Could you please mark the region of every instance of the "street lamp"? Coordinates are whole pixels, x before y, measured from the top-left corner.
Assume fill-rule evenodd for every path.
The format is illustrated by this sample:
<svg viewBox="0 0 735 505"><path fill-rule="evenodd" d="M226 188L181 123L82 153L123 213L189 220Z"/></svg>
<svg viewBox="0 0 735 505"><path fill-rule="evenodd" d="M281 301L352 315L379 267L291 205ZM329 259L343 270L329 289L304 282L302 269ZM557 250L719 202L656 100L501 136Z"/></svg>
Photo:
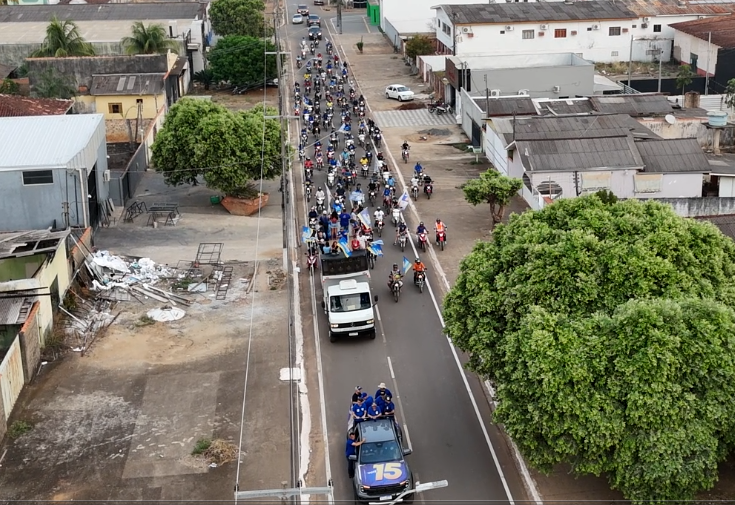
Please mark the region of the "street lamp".
<svg viewBox="0 0 735 505"><path fill-rule="evenodd" d="M419 493L430 490L435 489L446 487L448 486L448 480L440 480L442 481L437 481L425 483L418 483L413 489L409 489L404 491L400 494L393 500L389 502L385 501L381 502L369 502L369 505L394 505L399 502L401 502L404 497L410 494Z"/></svg>

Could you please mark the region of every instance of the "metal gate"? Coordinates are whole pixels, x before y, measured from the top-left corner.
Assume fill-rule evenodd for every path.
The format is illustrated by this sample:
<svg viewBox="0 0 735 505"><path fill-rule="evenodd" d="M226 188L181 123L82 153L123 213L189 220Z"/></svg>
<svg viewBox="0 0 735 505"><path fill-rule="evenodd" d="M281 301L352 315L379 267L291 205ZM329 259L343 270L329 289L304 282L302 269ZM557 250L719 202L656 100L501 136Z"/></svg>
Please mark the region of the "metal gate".
<svg viewBox="0 0 735 505"><path fill-rule="evenodd" d="M16 337L10 347L0 366L0 389L4 406L5 420L9 418L13 407L19 396L24 384L24 378L21 349L19 337Z"/></svg>

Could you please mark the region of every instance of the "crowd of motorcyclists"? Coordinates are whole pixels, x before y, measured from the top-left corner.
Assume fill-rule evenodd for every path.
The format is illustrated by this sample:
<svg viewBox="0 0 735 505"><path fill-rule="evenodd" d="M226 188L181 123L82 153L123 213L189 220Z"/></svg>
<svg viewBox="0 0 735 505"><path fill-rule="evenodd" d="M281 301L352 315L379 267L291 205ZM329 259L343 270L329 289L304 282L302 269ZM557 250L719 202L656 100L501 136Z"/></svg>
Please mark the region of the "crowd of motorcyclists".
<svg viewBox="0 0 735 505"><path fill-rule="evenodd" d="M381 149L383 134L374 121L366 116L367 108L364 96L356 92L347 63L340 60L329 40L325 41L326 56L318 53L319 41L308 42L302 37L296 66L303 69L303 84L296 82L294 86L294 114L302 118L302 126L299 136L298 155L303 164L304 195L309 205L308 222L310 233L307 255L310 269L316 268L319 254L341 255L347 246L352 251L365 250L372 269L378 256L372 246L376 234L381 238L387 215L396 229L395 245L400 245L403 251L409 239L407 226L402 216L395 179ZM425 195L430 199L433 192L433 180L417 161L410 184L410 194L416 201L421 185ZM403 273L395 263L389 275L389 288L397 295L403 285ZM417 256L412 266L414 273L414 283L423 291L426 267ZM428 231L422 221L416 231L417 244L422 251L426 250ZM434 229L437 246L446 242L446 227L438 218ZM328 191L334 191L328 195L322 186L314 183L314 170L326 170ZM402 146L402 159L407 164L411 147L405 140ZM366 219L366 209L375 206L371 219ZM358 164L360 176L367 181L365 190L358 180ZM357 157L358 147L363 152ZM312 57L306 55L307 47ZM383 199L378 203L379 194Z"/></svg>

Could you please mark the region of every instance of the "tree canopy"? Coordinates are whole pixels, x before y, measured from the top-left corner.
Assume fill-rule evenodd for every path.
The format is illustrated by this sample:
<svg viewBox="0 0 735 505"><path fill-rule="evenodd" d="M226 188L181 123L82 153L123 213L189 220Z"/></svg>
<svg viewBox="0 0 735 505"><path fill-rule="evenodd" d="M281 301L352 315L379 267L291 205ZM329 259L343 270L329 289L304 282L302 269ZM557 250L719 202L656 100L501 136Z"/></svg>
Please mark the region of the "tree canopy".
<svg viewBox="0 0 735 505"><path fill-rule="evenodd" d="M220 39L210 53L209 62L214 78L218 81L227 81L234 85L239 86L257 83L264 83L264 79L272 79L277 77L277 63L275 54L264 56L264 52L276 52L275 45L268 41L251 37L239 36L227 36Z"/></svg>
<svg viewBox="0 0 735 505"><path fill-rule="evenodd" d="M207 186L223 191L227 195L237 196L246 193L251 182L261 178L261 160L263 160L263 179L272 179L281 173L280 139L280 126L277 119L264 119L264 115L278 115L276 110L259 106L246 111L232 112L219 105L202 100L184 98L172 106L152 147L152 161L157 171L162 172L167 185L195 184L198 177L202 175Z"/></svg>
<svg viewBox="0 0 735 505"><path fill-rule="evenodd" d="M490 169L480 174L479 178L468 180L462 187L466 200L471 204L475 206L479 204L489 204L490 206L493 227L502 220L506 207L512 198L521 189L523 182L519 179L512 178L502 175L493 169Z"/></svg>
<svg viewBox="0 0 735 505"><path fill-rule="evenodd" d="M416 35L408 40L405 47L406 55L411 58L415 58L418 56L432 54L435 52L434 43L430 38L424 35Z"/></svg>
<svg viewBox="0 0 735 505"><path fill-rule="evenodd" d="M63 57L86 56L93 56L95 53L94 47L82 37L78 27L73 21L67 20L61 21L55 15L49 24L46 28L46 35L42 43L40 48L32 53L31 57Z"/></svg>
<svg viewBox="0 0 735 505"><path fill-rule="evenodd" d="M734 447L735 430L735 243L710 224L678 217L669 206L651 201L605 202L596 196L560 200L540 211L512 216L508 224L496 227L492 242L480 242L461 264L459 278L444 301L446 329L456 346L469 353L469 367L496 382L498 399L496 415L532 466L547 473L557 463L569 463L577 474L606 474L611 485L633 501L691 500L699 490L711 488L717 480L718 465Z"/></svg>
<svg viewBox="0 0 735 505"><path fill-rule="evenodd" d="M126 54L130 55L141 54L165 54L170 50L176 54L178 51L178 42L173 39L168 38L166 31L163 25L159 24L150 24L146 26L143 22L137 21L131 26L131 36L124 37L121 42Z"/></svg>
<svg viewBox="0 0 735 505"><path fill-rule="evenodd" d="M259 38L268 37L273 34L273 27L264 18L265 3L261 0L216 0L211 3L209 14L214 32L222 37L233 35L246 36Z"/></svg>

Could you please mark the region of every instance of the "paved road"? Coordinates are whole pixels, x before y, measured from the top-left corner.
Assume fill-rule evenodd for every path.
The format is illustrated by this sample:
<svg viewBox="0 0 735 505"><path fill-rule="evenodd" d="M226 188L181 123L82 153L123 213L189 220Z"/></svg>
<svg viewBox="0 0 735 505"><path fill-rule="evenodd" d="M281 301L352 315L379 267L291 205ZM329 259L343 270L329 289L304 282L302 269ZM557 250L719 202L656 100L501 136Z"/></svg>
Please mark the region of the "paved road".
<svg viewBox="0 0 735 505"><path fill-rule="evenodd" d="M486 433L478 420L478 412L485 423L489 423L490 414L487 402L479 393L478 382L470 377L470 385L478 398L475 406L467 392L467 386L458 368L455 356L441 330L441 322L433 299L429 291L420 292L412 285L410 273L399 302L395 304L385 283L392 263L401 264L404 255L413 261L414 253L409 249L404 253L391 245L395 230L389 223L385 230L385 257L380 258L373 273L373 291L380 296L378 335L377 340L352 340L329 344L327 333L327 321L323 314L318 315L321 340L330 453L336 500L352 500L352 488L346 472L344 445L347 411L354 386L359 385L372 394L379 382L386 382L397 398L399 420L407 426L407 434L414 452L409 461L416 480L423 482L446 479L450 487L429 492L416 500L437 500L455 503L464 500L509 502L505 486L488 445ZM503 469L514 498L523 499L523 492L512 464L502 453ZM305 32L305 27L287 25L282 32L294 51ZM315 183L325 185L325 173L316 171ZM438 280L429 271L429 283L438 286ZM330 15L315 6L311 11L323 15ZM288 3L289 14L293 12L296 4ZM358 159L363 150L358 148ZM325 27L332 25L326 19Z"/></svg>
<svg viewBox="0 0 735 505"><path fill-rule="evenodd" d="M381 128L417 126L415 127L428 126L456 125L456 122L453 114L443 114L439 115L429 113L427 108L422 109L385 111L375 111L374 118Z"/></svg>

